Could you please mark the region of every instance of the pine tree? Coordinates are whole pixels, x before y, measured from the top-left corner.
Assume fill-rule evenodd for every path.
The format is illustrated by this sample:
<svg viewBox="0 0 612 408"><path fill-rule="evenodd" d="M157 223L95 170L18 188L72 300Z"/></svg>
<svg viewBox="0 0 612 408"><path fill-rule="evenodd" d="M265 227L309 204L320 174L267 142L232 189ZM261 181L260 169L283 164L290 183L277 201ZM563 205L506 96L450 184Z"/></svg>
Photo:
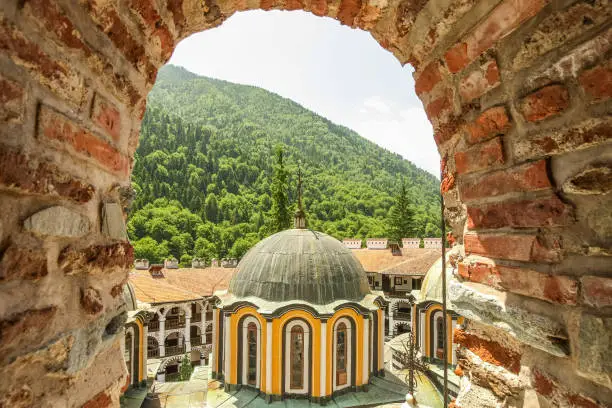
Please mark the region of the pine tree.
<svg viewBox="0 0 612 408"><path fill-rule="evenodd" d="M189 356L188 354L185 354L182 359L180 369L180 380L183 381L188 381L190 378L193 368L190 361Z"/></svg>
<svg viewBox="0 0 612 408"><path fill-rule="evenodd" d="M391 239L399 241L403 238L411 237L415 232L413 216L414 218L414 211L408 197L407 190L403 178L400 191L396 198L394 206L391 208L389 216L389 235Z"/></svg>
<svg viewBox="0 0 612 408"><path fill-rule="evenodd" d="M284 166L284 153L281 146L277 146L275 150L276 162L274 169L274 174L271 188L272 192L272 207L270 213L273 232L278 232L286 229L290 227L291 217L289 210L287 186L287 181L288 173Z"/></svg>

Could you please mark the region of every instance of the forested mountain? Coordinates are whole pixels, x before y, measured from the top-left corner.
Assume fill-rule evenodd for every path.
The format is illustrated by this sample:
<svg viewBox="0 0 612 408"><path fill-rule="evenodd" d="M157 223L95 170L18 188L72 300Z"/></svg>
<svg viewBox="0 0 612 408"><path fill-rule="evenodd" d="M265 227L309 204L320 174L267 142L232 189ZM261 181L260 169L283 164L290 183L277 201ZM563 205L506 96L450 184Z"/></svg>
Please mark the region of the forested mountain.
<svg viewBox="0 0 612 408"><path fill-rule="evenodd" d="M173 255L187 265L193 256L206 258L231 256L239 257L257 241L273 232L270 220L272 174L275 161L275 148L281 146L285 156L285 168L288 172L289 203L295 203L297 162L301 161L304 185L304 204L309 227L338 237L380 237L390 234L389 214L404 178L408 197L414 211L414 233L419 236L439 235L439 182L435 177L344 127L337 125L290 100L262 89L198 76L178 67L166 66L160 70L155 86L149 95L147 110L143 122L133 175L133 184L136 194L129 219L128 230L138 258L145 257L156 262Z"/></svg>

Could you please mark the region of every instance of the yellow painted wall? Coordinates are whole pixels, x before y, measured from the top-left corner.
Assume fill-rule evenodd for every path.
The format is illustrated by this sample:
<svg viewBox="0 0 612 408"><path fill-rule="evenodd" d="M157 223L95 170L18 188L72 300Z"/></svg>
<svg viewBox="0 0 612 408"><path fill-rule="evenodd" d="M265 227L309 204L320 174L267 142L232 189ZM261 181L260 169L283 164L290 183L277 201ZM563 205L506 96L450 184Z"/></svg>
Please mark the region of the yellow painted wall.
<svg viewBox="0 0 612 408"><path fill-rule="evenodd" d="M356 353L353 353L353 357L356 361L355 367L356 373L355 377L356 385L362 385L363 362L363 336L356 333L363 333L363 317L355 312L353 309L345 308L337 311L327 322L327 361L329 362L326 368L327 370L326 381L327 391L326 395L330 395L332 393L333 385L333 359L333 353L334 325L336 321L342 317L349 317L353 319L356 327L351 336L356 336Z"/></svg>
<svg viewBox="0 0 612 408"><path fill-rule="evenodd" d="M432 314L438 310L442 310L442 306L436 304L427 309L425 319L425 327L423 328L425 331L425 344L422 348L422 352L428 357L435 357L435 350L431 350L431 342L430 340L433 335L430 319ZM452 345L453 341L452 324L452 317L448 313L446 317L447 331L447 351L447 362L452 365ZM461 321L463 321L463 317L460 317Z"/></svg>
<svg viewBox="0 0 612 408"><path fill-rule="evenodd" d="M283 352L282 344L283 332L286 325L290 320L298 318L307 322L312 329L310 339L312 346L310 383L313 396L326 396L332 394L333 373L333 352L332 348L334 336L333 328L336 321L342 317L352 318L355 323L355 329L352 335L356 336L354 356L356 385L363 385L363 364L368 364L363 358L363 333L365 321L362 316L349 308L339 310L327 321L326 346L326 359L328 363L326 367L321 367L321 321L305 310L292 310L272 320L272 354L271 367L267 367L267 326L266 321L254 307L242 307L235 313L230 316L231 337L229 350L224 350L225 356L230 359L230 373L224 373L226 380L229 384L238 384L238 325L241 319L246 316L253 316L259 321L261 328L260 357L260 389L265 392L269 389L266 383L267 375L267 370L271 370L271 393L277 395L281 395L284 378L282 377ZM379 360L378 367L383 367L383 328L382 311L378 310L379 320ZM326 369L326 389L321 389L320 384L321 370ZM214 340L218 342L224 340L218 329ZM217 357L214 369L219 369L221 363Z"/></svg>
<svg viewBox="0 0 612 408"><path fill-rule="evenodd" d="M138 326L139 334L139 339L140 343L139 348L139 355L138 357L139 361L138 376L137 380L140 382L144 379L144 363L145 359L144 350L144 327L142 323L138 320L136 320L136 325Z"/></svg>
<svg viewBox="0 0 612 408"><path fill-rule="evenodd" d="M230 353L225 356L230 358L230 367L231 373L225 373L228 383L233 384L238 384L238 375L237 371L238 363L238 329L240 320L246 316L252 316L258 320L261 328L261 340L259 345L260 349L259 352L261 357L260 364L260 388L265 390L266 366L266 347L267 337L266 333L267 329L266 320L259 314L255 308L251 307L243 307L230 316L231 335L230 344Z"/></svg>
<svg viewBox="0 0 612 408"><path fill-rule="evenodd" d="M273 383L272 392L277 395L281 393L283 380L282 375L283 354L282 345L282 336L284 328L288 321L295 318L301 318L309 323L313 331L310 338L312 343L312 350L311 363L312 369L310 381L313 396L321 396L320 383L320 363L321 347L320 343L321 331L321 322L308 312L300 310L294 310L284 314L279 318L273 320L273 343L272 347L273 355L278 357L273 359L273 364L272 379Z"/></svg>

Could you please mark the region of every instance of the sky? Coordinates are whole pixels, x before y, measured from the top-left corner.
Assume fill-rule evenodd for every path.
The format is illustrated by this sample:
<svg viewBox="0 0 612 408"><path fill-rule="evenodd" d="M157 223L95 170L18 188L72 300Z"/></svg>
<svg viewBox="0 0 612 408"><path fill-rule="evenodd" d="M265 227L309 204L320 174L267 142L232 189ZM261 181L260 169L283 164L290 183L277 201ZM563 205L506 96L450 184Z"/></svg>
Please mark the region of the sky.
<svg viewBox="0 0 612 408"><path fill-rule="evenodd" d="M369 33L343 26L335 20L300 11L258 11L236 13L219 27L192 35L179 43L169 63L181 66L194 73L232 82L257 86L291 99L338 124L344 125L377 144L399 154L435 176L439 176L439 156L433 138L433 132L422 105L415 93L411 67L401 65L393 55L378 44Z"/></svg>

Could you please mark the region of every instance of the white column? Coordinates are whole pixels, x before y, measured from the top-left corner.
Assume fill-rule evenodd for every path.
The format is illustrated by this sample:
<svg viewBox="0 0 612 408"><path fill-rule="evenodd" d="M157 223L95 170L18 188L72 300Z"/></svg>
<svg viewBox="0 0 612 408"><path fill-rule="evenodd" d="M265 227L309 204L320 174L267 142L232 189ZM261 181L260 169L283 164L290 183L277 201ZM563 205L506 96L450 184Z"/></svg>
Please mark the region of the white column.
<svg viewBox="0 0 612 408"><path fill-rule="evenodd" d="M209 303L205 301L203 308L203 310L201 310L201 343L202 345L206 344L206 325L207 321L206 319L207 311Z"/></svg>
<svg viewBox="0 0 612 408"><path fill-rule="evenodd" d="M363 356L362 360L363 364L362 377L362 384L369 384L369 371L368 367L369 357L369 319L363 319L364 324L363 325L364 328L363 333Z"/></svg>
<svg viewBox="0 0 612 408"><path fill-rule="evenodd" d="M271 395L272 393L272 342L273 338L272 333L272 321L267 321L266 326L266 394Z"/></svg>
<svg viewBox="0 0 612 408"><path fill-rule="evenodd" d="M161 383L164 383L165 381L165 372L158 372L157 375L157 381Z"/></svg>
<svg viewBox="0 0 612 408"><path fill-rule="evenodd" d="M146 371L148 355L148 325L143 325L143 334L142 332L143 340L143 351L142 356L143 354L143 365L145 373L145 378L144 378L146 381Z"/></svg>
<svg viewBox="0 0 612 408"><path fill-rule="evenodd" d="M186 352L190 352L191 351L190 332L190 320L191 316L187 315L185 319L185 329L184 333L185 341L185 348Z"/></svg>
<svg viewBox="0 0 612 408"><path fill-rule="evenodd" d="M159 357L164 357L165 355L165 318L160 318L159 321L159 332L158 336L159 350Z"/></svg>
<svg viewBox="0 0 612 408"><path fill-rule="evenodd" d="M382 326L381 330L379 334L379 345L380 343L379 352L380 357L381 355L380 361L382 361L382 366L378 366L378 370L380 370L384 369L385 363L384 345L385 335L384 336L385 328L385 311L383 308L381 311L381 316Z"/></svg>
<svg viewBox="0 0 612 408"><path fill-rule="evenodd" d="M320 396L326 396L326 378L328 362L327 359L327 322L323 321L321 324L321 331L320 362L320 366L321 370L320 379Z"/></svg>
<svg viewBox="0 0 612 408"><path fill-rule="evenodd" d="M224 351L223 355L224 361L224 376L226 385L230 379L230 373L231 367L230 362L231 350L230 352L231 342L231 335L230 318L229 314L224 317Z"/></svg>
<svg viewBox="0 0 612 408"><path fill-rule="evenodd" d="M212 356L209 362L213 368L216 372L220 371L220 368L216 367L217 356L218 350L218 342L216 338L217 329L218 321L217 317L218 311L213 309L212 338Z"/></svg>
<svg viewBox="0 0 612 408"><path fill-rule="evenodd" d="M426 354L427 346L425 343L426 322L425 317L425 311L420 311L419 316L420 321L419 326L419 344L420 350L423 356L427 355Z"/></svg>
<svg viewBox="0 0 612 408"><path fill-rule="evenodd" d="M395 302L390 302L388 308L389 306L389 331L388 335L393 336L395 335L394 330L394 322L393 318L394 314L394 310Z"/></svg>

